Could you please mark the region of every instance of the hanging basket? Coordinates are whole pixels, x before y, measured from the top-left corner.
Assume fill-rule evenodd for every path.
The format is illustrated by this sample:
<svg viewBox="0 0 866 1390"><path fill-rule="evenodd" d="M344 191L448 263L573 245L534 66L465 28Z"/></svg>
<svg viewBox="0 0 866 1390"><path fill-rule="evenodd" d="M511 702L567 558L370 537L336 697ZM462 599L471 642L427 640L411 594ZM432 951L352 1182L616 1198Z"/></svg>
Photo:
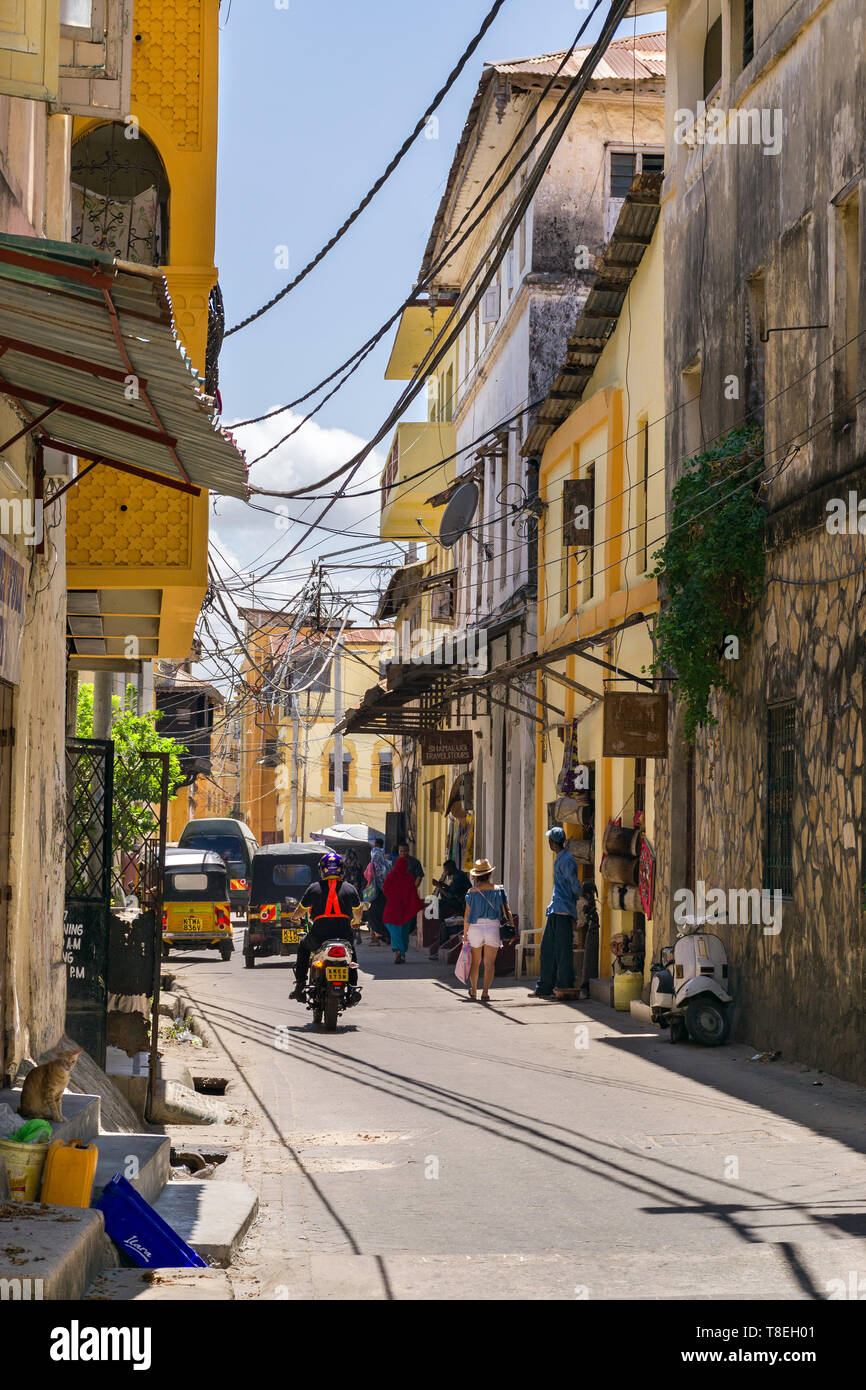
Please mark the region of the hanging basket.
<svg viewBox="0 0 866 1390"><path fill-rule="evenodd" d="M582 864L592 864L594 856L593 853L593 841L590 839L569 839L566 843L566 847L577 861Z"/></svg>
<svg viewBox="0 0 866 1390"><path fill-rule="evenodd" d="M604 832L602 848L606 854L632 856L638 856L642 831L638 828L625 827L609 821ZM620 881L633 881L629 879Z"/></svg>
<svg viewBox="0 0 866 1390"><path fill-rule="evenodd" d="M639 859L622 855L606 854L601 866L602 877L610 883L636 886L638 882L639 866Z"/></svg>
<svg viewBox="0 0 866 1390"><path fill-rule="evenodd" d="M644 913L644 908L639 895L639 890L635 887L621 883L613 883L609 889L608 902L610 908L616 911L636 912Z"/></svg>

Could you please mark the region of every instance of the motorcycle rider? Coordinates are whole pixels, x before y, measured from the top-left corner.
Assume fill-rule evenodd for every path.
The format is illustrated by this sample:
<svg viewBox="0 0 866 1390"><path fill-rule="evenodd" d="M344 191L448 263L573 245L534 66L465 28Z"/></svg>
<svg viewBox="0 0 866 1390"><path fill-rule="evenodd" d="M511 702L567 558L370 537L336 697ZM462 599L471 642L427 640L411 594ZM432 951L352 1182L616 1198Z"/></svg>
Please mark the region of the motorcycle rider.
<svg viewBox="0 0 866 1390"><path fill-rule="evenodd" d="M344 864L340 855L333 851L327 851L318 862L319 880L310 884L292 915L293 920L298 920L304 908L308 910L312 924L298 947L295 971L295 987L288 997L301 1001L305 1000L305 990L311 955L322 947L327 941L337 939L344 940L350 948L352 963L349 969L350 998L353 1003L358 997L356 955L354 943L353 915L360 911L361 900L356 887L344 881Z"/></svg>

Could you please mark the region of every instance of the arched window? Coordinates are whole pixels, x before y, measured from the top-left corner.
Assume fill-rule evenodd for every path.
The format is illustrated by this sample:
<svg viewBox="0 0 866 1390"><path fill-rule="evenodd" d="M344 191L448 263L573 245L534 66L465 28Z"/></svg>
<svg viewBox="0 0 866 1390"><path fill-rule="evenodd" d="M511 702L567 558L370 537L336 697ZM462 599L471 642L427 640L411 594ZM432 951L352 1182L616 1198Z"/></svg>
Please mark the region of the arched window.
<svg viewBox="0 0 866 1390"><path fill-rule="evenodd" d="M167 263L169 258L168 239L169 185L163 164L155 145L137 128L117 121L95 127L73 145L71 170L72 242L103 250L120 259L156 267ZM137 138L126 138L133 129Z"/></svg>

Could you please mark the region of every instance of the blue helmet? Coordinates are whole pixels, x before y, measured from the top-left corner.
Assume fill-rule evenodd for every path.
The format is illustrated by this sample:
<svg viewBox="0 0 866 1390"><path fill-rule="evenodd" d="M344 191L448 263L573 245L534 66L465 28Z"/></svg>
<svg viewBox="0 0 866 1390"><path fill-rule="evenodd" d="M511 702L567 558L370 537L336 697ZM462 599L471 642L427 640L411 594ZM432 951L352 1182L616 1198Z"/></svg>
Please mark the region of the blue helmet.
<svg viewBox="0 0 866 1390"><path fill-rule="evenodd" d="M320 876L323 879L342 877L344 872L344 865L342 857L334 851L329 850L322 857L319 862L318 868Z"/></svg>

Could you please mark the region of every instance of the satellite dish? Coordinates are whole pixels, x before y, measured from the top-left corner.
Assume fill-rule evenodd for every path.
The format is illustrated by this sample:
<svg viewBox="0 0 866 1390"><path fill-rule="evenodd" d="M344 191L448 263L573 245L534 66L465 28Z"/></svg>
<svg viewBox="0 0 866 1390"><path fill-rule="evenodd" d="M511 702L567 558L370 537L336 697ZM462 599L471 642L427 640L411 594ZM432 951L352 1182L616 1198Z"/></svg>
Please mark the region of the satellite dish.
<svg viewBox="0 0 866 1390"><path fill-rule="evenodd" d="M470 480L461 485L453 495L447 505L440 524L439 537L440 543L447 548L453 548L470 525L478 504L479 492L477 484Z"/></svg>

